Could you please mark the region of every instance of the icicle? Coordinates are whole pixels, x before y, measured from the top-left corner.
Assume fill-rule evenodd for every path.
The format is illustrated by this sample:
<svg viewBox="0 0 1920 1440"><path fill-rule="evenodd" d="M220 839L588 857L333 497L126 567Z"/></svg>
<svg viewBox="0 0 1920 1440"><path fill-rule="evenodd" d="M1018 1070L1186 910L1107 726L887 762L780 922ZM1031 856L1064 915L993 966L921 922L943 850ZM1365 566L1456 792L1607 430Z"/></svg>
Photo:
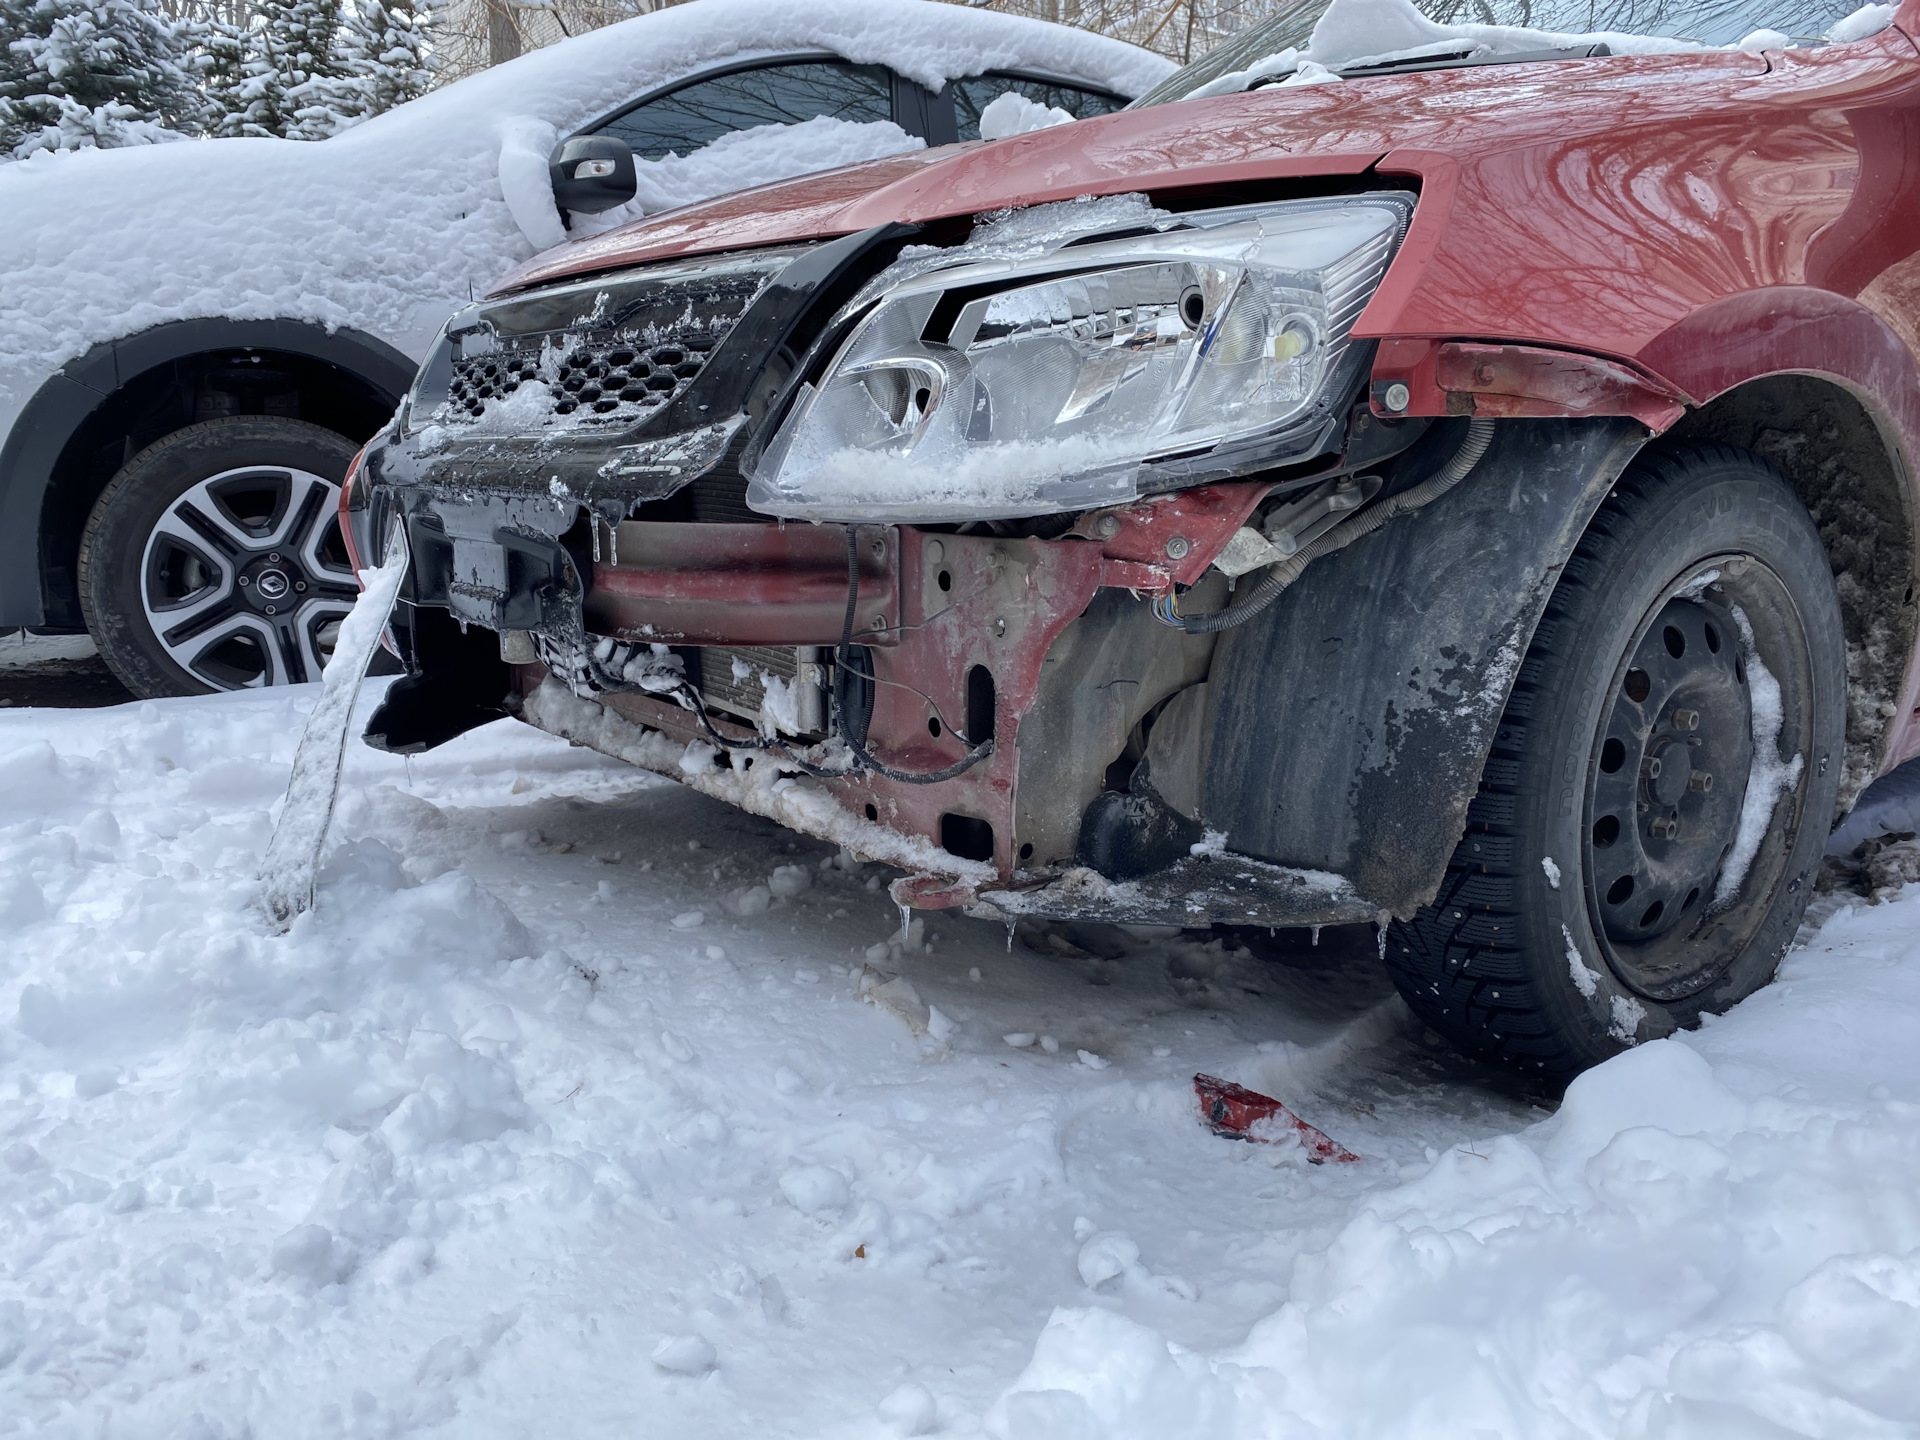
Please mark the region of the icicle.
<svg viewBox="0 0 1920 1440"><path fill-rule="evenodd" d="M1387 952L1387 927L1383 924L1376 923L1378 953L1379 959L1384 962Z"/></svg>
<svg viewBox="0 0 1920 1440"><path fill-rule="evenodd" d="M600 523L596 514L590 518L590 531L592 543L592 558L596 564L600 561L601 557L599 528Z"/></svg>
<svg viewBox="0 0 1920 1440"><path fill-rule="evenodd" d="M1311 942L1313 947L1318 947L1322 926L1317 924L1311 927Z"/></svg>
<svg viewBox="0 0 1920 1440"><path fill-rule="evenodd" d="M899 940L902 945L908 944L912 912L911 906L903 902L896 902L900 914L901 926Z"/></svg>
<svg viewBox="0 0 1920 1440"><path fill-rule="evenodd" d="M1006 923L1006 947L1007 953L1011 953L1015 936L1016 922L1010 917Z"/></svg>
<svg viewBox="0 0 1920 1440"><path fill-rule="evenodd" d="M608 527L609 562L613 567L618 568L617 545L617 524L610 523Z"/></svg>

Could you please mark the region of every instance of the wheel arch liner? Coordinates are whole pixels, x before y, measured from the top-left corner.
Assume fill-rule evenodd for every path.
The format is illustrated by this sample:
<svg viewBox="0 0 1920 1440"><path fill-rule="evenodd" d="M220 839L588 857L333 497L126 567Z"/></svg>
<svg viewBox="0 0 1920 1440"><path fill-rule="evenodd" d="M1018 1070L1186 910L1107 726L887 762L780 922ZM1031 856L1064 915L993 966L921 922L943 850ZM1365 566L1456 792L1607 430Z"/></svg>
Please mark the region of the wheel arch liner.
<svg viewBox="0 0 1920 1440"><path fill-rule="evenodd" d="M1207 686L1188 786L1156 761L1153 774L1190 793L1167 797L1226 835L1229 849L1282 865L1339 874L1376 907L1405 919L1435 894L1460 836L1508 696L1557 578L1607 491L1649 437L1645 428L1628 419L1505 421L1476 473L1441 499L1318 563L1265 613L1223 636Z"/></svg>
<svg viewBox="0 0 1920 1440"><path fill-rule="evenodd" d="M0 625L38 625L45 619L40 542L43 504L56 467L70 441L94 411L130 380L159 366L210 351L249 349L281 351L332 364L357 376L398 400L411 384L416 365L400 351L376 337L345 328L330 331L308 322L278 319L250 321L206 318L173 322L94 347L49 378L25 404L0 449Z"/></svg>

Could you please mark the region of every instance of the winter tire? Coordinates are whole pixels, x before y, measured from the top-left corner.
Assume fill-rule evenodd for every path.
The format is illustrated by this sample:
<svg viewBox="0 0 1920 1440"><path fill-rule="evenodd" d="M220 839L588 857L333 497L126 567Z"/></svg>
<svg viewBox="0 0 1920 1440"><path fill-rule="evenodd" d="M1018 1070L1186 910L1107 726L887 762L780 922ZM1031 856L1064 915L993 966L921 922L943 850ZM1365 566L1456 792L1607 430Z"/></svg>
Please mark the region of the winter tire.
<svg viewBox="0 0 1920 1440"><path fill-rule="evenodd" d="M1643 455L1610 493L1562 574L1519 672L1460 841L1435 902L1390 930L1385 958L1404 997L1425 1022L1462 1046L1531 1070L1566 1075L1726 1009L1769 981L1804 912L1834 810L1845 738L1845 650L1837 592L1819 537L1802 503L1778 472L1752 454L1717 445Z"/></svg>
<svg viewBox="0 0 1920 1440"><path fill-rule="evenodd" d="M107 664L128 689L145 698L315 681L358 591L337 519L339 486L357 447L345 437L312 424L275 417L235 417L197 424L167 436L133 456L103 491L85 526L78 562L84 619Z"/></svg>

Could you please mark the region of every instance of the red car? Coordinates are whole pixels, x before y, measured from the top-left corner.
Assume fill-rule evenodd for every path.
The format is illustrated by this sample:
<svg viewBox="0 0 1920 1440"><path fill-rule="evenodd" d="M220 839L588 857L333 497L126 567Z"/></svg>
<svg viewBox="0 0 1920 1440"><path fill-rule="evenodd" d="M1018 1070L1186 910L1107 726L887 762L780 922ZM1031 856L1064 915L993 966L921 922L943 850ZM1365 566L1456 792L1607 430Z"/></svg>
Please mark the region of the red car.
<svg viewBox="0 0 1920 1440"><path fill-rule="evenodd" d="M1643 6L1566 7L1599 36L1435 24L1399 0L1306 4L1212 54L1124 112L982 145L947 147L726 197L548 252L450 322L404 407L361 458L344 502L364 562L400 539L412 557L390 632L407 668L367 727L369 744L410 753L506 712L908 871L893 892L905 906L1188 926L1380 923L1383 958L1418 1015L1465 1047L1562 1076L1727 1007L1768 981L1800 922L1831 825L1873 777L1918 752L1914 461L1920 440L1920 0L1854 14L1682 0L1650 26ZM561 186L622 185L617 154L559 157Z"/></svg>

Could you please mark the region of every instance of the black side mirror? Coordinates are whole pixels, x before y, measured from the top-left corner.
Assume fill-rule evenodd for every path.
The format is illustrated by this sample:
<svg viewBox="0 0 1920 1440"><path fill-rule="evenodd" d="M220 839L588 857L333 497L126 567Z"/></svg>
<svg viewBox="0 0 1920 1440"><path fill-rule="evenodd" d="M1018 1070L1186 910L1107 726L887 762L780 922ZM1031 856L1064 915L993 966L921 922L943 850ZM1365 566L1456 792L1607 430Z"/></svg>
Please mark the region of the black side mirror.
<svg viewBox="0 0 1920 1440"><path fill-rule="evenodd" d="M610 136L588 135L569 138L558 146L550 159L550 177L555 200L563 212L596 213L611 209L633 199L637 186L634 158L625 141Z"/></svg>

